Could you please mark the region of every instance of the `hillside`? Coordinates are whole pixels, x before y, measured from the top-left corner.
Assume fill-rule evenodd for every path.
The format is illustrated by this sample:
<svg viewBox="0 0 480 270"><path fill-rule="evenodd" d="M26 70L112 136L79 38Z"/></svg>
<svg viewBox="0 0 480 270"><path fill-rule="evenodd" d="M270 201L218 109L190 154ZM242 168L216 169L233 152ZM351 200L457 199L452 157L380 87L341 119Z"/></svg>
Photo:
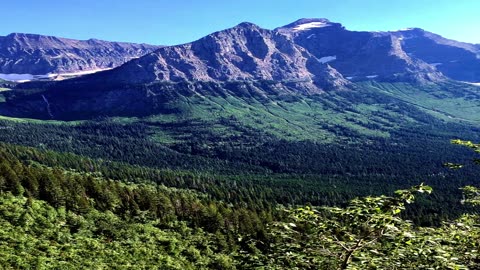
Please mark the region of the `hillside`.
<svg viewBox="0 0 480 270"><path fill-rule="evenodd" d="M45 79L60 79L67 77L82 75L116 67L132 59L140 57L160 47L144 44L138 44L104 41L95 39L83 40L78 40L33 34L13 33L9 35L0 37L0 79L15 81L27 81Z"/></svg>
<svg viewBox="0 0 480 270"><path fill-rule="evenodd" d="M156 267L170 269L249 269L257 267L285 268L292 267L311 269L345 269L349 266L371 265L386 268L393 264L400 264L407 269L435 266L441 269L453 267L466 269L479 266L474 257L478 247L474 244L478 239L478 215L466 215L435 228L414 227L399 215L412 201L426 199L422 194L431 194L432 188L423 184L397 191L395 195L357 198L344 207L294 208L279 210L259 201L249 199L247 205L243 202L226 203L189 190L171 188L149 182L148 173L138 167L106 165L100 160L91 160L72 155L2 144L0 148L0 244L0 265L6 268L29 269L33 266L74 269L82 267L122 268L126 267L138 269ZM184 181L202 185L198 178L171 171L156 171L155 178L163 183ZM478 201L477 188L465 187L465 202L474 204ZM59 157L62 162L54 167L47 166ZM133 181L128 181L130 176L143 174ZM427 256L414 256L420 251Z"/></svg>

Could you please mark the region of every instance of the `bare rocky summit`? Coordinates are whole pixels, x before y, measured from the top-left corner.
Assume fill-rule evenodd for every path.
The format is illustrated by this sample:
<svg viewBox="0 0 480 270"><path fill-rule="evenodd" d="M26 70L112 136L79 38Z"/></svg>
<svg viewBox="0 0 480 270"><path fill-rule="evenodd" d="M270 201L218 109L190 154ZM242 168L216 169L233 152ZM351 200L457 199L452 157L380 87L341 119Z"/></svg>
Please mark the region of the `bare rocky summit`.
<svg viewBox="0 0 480 270"><path fill-rule="evenodd" d="M130 83L148 83L158 81L237 81L270 80L281 82L302 82L306 87L320 91L329 88L341 88L346 86L352 81L376 79L386 81L436 82L447 78L477 81L475 71L480 62L475 56L478 51L478 45L455 42L422 30L412 30L385 32L350 31L338 23L331 22L326 19L301 19L288 25L271 30L264 29L254 24L246 22L231 28L213 33L196 41L182 45L163 47L138 59L133 60L116 69L91 76L85 78ZM461 64L470 61L471 71L467 74L462 74L461 67L451 62L453 57L459 57ZM452 56L446 60L441 51L452 51ZM442 65L431 61L438 61L451 63ZM429 51L430 47L440 48L438 55L435 49ZM460 58L462 54L467 54L470 58Z"/></svg>
<svg viewBox="0 0 480 270"><path fill-rule="evenodd" d="M103 41L95 39L83 40L78 40L31 34L13 33L6 36L0 37L0 74L23 74L42 75L50 73L72 73L76 72L106 69L116 67L128 61L142 56L160 47L144 44L139 44Z"/></svg>
<svg viewBox="0 0 480 270"><path fill-rule="evenodd" d="M214 81L218 82L266 80L301 83L311 91L318 92L330 88L344 88L352 81L365 80L432 82L443 80L447 78L471 82L480 82L480 46L446 39L435 34L416 28L387 32L349 31L340 24L324 19L300 19L290 24L271 30L262 28L252 23L245 22L234 27L213 33L193 42L174 46L160 47L148 45L100 41L94 39L83 41L28 34L13 34L0 38L0 73L19 73L44 74L116 68L81 78L85 80L138 84L160 81Z"/></svg>

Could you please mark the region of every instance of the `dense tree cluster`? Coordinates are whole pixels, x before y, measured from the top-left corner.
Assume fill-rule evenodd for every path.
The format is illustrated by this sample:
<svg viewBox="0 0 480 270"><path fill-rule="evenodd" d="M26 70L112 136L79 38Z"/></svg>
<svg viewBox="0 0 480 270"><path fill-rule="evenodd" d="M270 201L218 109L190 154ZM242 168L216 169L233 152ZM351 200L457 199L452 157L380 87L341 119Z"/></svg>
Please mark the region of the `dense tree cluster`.
<svg viewBox="0 0 480 270"><path fill-rule="evenodd" d="M176 87L162 83L138 87L129 92L129 86L108 86L88 93L92 99L111 90L140 95L149 104L136 103L134 109L127 106L119 108L128 118L107 118L101 114L67 115L71 119L91 119L87 121L70 122L12 119L0 121L0 265L9 268L91 268L95 266L107 268L162 266L167 269L226 269L259 267L265 269L301 268L306 269L460 269L477 267L478 238L476 208L469 204L478 202L478 167L465 164L475 153L449 144L449 139L459 136L472 140L479 140L480 129L472 125L444 120L382 92L408 90L408 85L382 85L371 82L372 92L365 88L304 98L293 94L277 93L269 82L269 97L247 90L232 82L222 86L213 83L204 85L205 97L192 90L189 83ZM456 83L444 91L437 86L426 86L421 90L434 95L475 100L479 97L474 90L465 91ZM6 98L40 96L48 85L32 83L9 92ZM61 97L73 97L86 87L73 83L69 92L53 89ZM422 182L436 190L429 196L416 196L418 191L429 193L427 186L404 189ZM478 151L479 146L470 142L453 141ZM416 202L413 207L406 203L412 200L415 195ZM297 132L321 132L307 136ZM461 186L466 197L463 204ZM295 210L298 205L309 205Z"/></svg>
<svg viewBox="0 0 480 270"><path fill-rule="evenodd" d="M81 173L73 171L68 171L60 167L46 167L38 162L19 160L12 152L22 156L18 151L36 151L32 149L12 148L4 145L0 152L0 191L45 201L54 207L63 207L68 211L72 211L78 214L86 213L93 209L104 212L109 211L116 215L127 218L140 216L146 213L161 223L166 224L172 221L185 221L195 228L200 227L212 233L222 230L226 232L230 231L235 234L260 233L263 228L263 223L271 219L271 213L238 205L230 205L216 201L202 194L192 191L166 188L162 185L123 183L119 181L108 180L97 173ZM176 178L175 174L163 176L167 178ZM249 220L247 227L243 221Z"/></svg>
<svg viewBox="0 0 480 270"><path fill-rule="evenodd" d="M102 174L108 174L107 166L113 165L119 176L137 173L133 167L111 163L100 165L91 160L68 154L62 154L3 144L0 149L0 265L5 268L20 269L53 268L71 269L100 267L104 268L221 269L476 269L478 265L480 230L476 225L480 220L478 214L465 214L453 221L445 221L438 227L420 227L404 219L401 214L412 203L425 197L418 194L431 194L431 187L422 185L395 192L392 196L371 196L353 199L346 207L323 207L281 208L247 207L242 203L226 203L207 195L191 190L170 188L138 178L136 183L123 179L112 180ZM464 203L478 205L480 191L472 186L466 186L464 190ZM78 164L76 169L47 165L60 157L66 165L69 161ZM480 146L466 142L455 141L475 149ZM176 174L171 172L164 179Z"/></svg>
<svg viewBox="0 0 480 270"><path fill-rule="evenodd" d="M463 133L466 137L476 139L476 130L461 125L445 124L434 126L406 127L393 132L391 138L360 138L342 143L324 144L319 142L282 140L240 125L233 119L221 120L237 128L242 135L223 136L205 129L205 123L187 121L174 124L137 122L121 123L108 120L66 124L53 124L26 122L0 121L0 125L6 127L0 131L0 141L60 152L46 155L39 152L24 158L46 163L50 166L60 165L85 172L99 172L109 179L124 179L135 182L139 179L149 180L171 187L194 189L226 202L243 203L254 208L268 208L277 203L288 205L311 203L315 205L338 205L358 196L386 194L422 181L435 188L435 195L421 201L419 207L405 210L405 215L420 225L439 225L442 219L455 216L466 209L457 200L459 187L476 184L479 169L473 166L467 166L462 170L454 173L441 166L446 162L454 160L464 162L472 158L471 153L448 143L454 131ZM156 129L178 132L187 137L169 144L159 143L152 139ZM441 207L447 203L449 207Z"/></svg>

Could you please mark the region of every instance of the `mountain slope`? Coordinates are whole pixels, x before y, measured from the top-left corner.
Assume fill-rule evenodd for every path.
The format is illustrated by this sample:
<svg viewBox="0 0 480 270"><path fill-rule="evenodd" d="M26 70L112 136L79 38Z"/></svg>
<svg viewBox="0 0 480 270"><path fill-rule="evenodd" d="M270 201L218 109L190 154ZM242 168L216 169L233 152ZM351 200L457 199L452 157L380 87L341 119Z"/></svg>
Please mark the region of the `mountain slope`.
<svg viewBox="0 0 480 270"><path fill-rule="evenodd" d="M130 83L149 83L155 81L234 81L255 80L300 81L309 83L308 87L319 92L325 89L342 87L348 84L344 77L366 79L377 78L387 80L430 81L439 81L444 77L432 66L419 59L410 57L402 49L399 38L389 33L357 32L348 31L337 23L332 23L325 19L303 19L288 25L272 30L263 29L253 23L242 23L232 28L217 32L190 43L162 48L141 58L132 61L114 70L88 78L103 81L122 81Z"/></svg>
<svg viewBox="0 0 480 270"><path fill-rule="evenodd" d="M62 82L20 84L15 90L2 93L6 100L0 106L0 113L8 116L67 120L88 119L105 116L140 117L165 114L170 114L174 117L182 117L185 111L203 110L202 103L213 97L240 99L235 102L247 108L253 100L259 100L264 110L270 110L264 102L276 104L285 99L302 100L307 96L321 95L320 100L330 92L370 92L371 88L361 82L375 80L384 83L408 83L415 92L410 95L417 96L429 85L438 90L438 95L429 95L423 104L439 104L449 102L440 95L453 96L458 94L456 89L470 89L467 85L448 83L447 78L432 65L404 50L406 35L401 32L362 32L348 31L340 24L323 19L302 19L271 31L250 23L242 23L232 28L213 33L194 42L175 46L163 47L142 57L130 61L114 69ZM459 95L459 104L475 105L478 98L476 88ZM453 112L440 113L440 117L465 118L463 113L453 108ZM358 103L359 95L350 95L348 102ZM473 51L477 47L463 44L463 48ZM466 120L477 120L467 115ZM391 94L386 91L380 95ZM394 91L395 95L402 92Z"/></svg>
<svg viewBox="0 0 480 270"><path fill-rule="evenodd" d="M154 50L159 47L151 45L104 41L100 40L92 39L82 41L78 40L31 34L14 33L0 38L0 72L4 78L14 80L28 79L27 74L34 75L44 75L50 73L60 74L100 70L117 67L127 61L141 56ZM6 76L10 74L25 74L24 76L14 75Z"/></svg>
<svg viewBox="0 0 480 270"><path fill-rule="evenodd" d="M275 31L263 29L251 23L241 23L235 27L214 33L192 43L162 48L141 58L132 61L112 71L91 78L98 78L102 81L121 81L129 83L148 83L158 81L231 81L272 80L276 81L303 82L307 92L318 92L325 88L340 87L347 85L348 81L340 74L307 51L293 42L288 36L282 35Z"/></svg>
<svg viewBox="0 0 480 270"><path fill-rule="evenodd" d="M401 40L402 48L412 57L418 58L434 66L445 75L456 80L472 82L480 82L480 46L478 45L460 42L444 38L436 34L417 28L412 28L391 33Z"/></svg>
<svg viewBox="0 0 480 270"><path fill-rule="evenodd" d="M304 48L314 56L338 70L342 75L351 79L370 79L372 78L392 80L437 81L443 77L431 66L419 59L413 58L406 54L401 45L399 39L390 33L380 32L359 32L346 30L340 23L333 23L325 19L301 19L293 23L276 29L276 31L292 38L295 43Z"/></svg>

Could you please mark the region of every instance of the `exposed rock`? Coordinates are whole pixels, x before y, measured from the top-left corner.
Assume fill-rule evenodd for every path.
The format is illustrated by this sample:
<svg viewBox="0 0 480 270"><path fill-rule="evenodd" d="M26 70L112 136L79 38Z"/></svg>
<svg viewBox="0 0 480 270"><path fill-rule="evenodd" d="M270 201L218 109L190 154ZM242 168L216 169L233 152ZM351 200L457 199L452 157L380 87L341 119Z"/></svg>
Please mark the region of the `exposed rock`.
<svg viewBox="0 0 480 270"><path fill-rule="evenodd" d="M446 76L452 79L456 80L472 82L480 82L480 45L471 44L447 39L435 34L417 28L392 32L391 34L401 40L403 50L411 57L419 59L432 65Z"/></svg>
<svg viewBox="0 0 480 270"><path fill-rule="evenodd" d="M139 44L103 41L94 39L84 40L85 41L32 34L13 33L0 38L0 74L20 74L43 75L50 73L72 73L82 71L96 70L116 67L128 61L142 56L160 47L144 44Z"/></svg>
<svg viewBox="0 0 480 270"><path fill-rule="evenodd" d="M331 22L326 19L303 19L273 30L268 30L251 23L242 23L232 28L213 33L196 41L176 46L164 47L141 58L133 60L115 70L84 78L90 80L136 83L148 83L156 81L233 81L272 80L282 82L301 82L310 90L317 89L313 92L320 92L328 88L348 87L349 82L345 78L410 81L421 82L431 82L445 79L442 73L422 59L414 57L405 51L402 38L395 32L359 32L346 30L341 24Z"/></svg>

